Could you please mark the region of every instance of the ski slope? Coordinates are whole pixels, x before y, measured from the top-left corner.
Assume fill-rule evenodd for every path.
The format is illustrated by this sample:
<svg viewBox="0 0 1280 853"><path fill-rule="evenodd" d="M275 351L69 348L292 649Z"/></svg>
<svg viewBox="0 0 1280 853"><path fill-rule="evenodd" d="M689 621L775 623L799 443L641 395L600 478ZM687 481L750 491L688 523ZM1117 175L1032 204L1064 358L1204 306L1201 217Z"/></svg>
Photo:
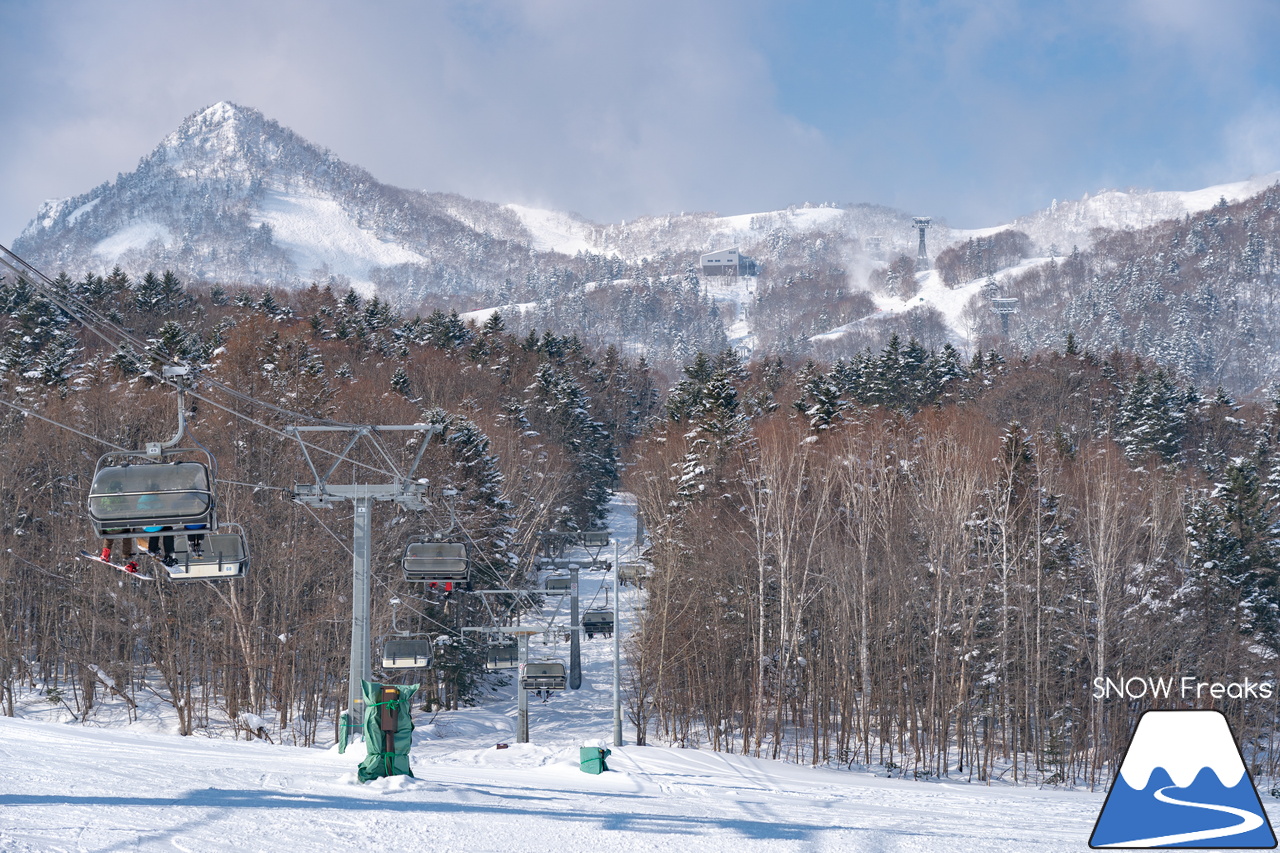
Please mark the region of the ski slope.
<svg viewBox="0 0 1280 853"><path fill-rule="evenodd" d="M346 753L210 739L174 737L9 719L0 720L0 755L8 772L0 785L0 849L7 851L169 851L347 850L584 851L588 850L757 851L846 850L947 851L1076 851L1084 848L1102 800L1100 795L913 783L702 751L624 746L607 759L612 772L592 777L575 767L579 740L545 724L532 726L533 743L497 750L494 742L511 740L511 718L500 713L459 726L436 725L437 732L416 740L411 759L417 778L395 777L361 786L354 780L359 748ZM548 704L568 704L577 698L559 697ZM501 730L482 730L488 722L501 723Z"/></svg>
<svg viewBox="0 0 1280 853"><path fill-rule="evenodd" d="M230 740L213 732L177 737L157 705L143 709L132 727L115 723L109 705L84 724L58 719L48 702L24 704L17 719L0 717L0 851L278 851L282 850L577 851L654 850L744 853L751 851L1076 851L1084 849L1103 801L1102 793L891 779L879 774L810 767L703 750L628 745L615 749L602 776L585 775L577 767L579 746L612 744L612 640L583 640L583 686L542 703L530 697L530 744L515 744L515 688L501 685L480 706L436 715L420 714L410 759L417 778L395 777L360 786L354 772L364 752L358 743L345 752ZM632 507L623 496L615 501L611 528L623 548L635 540ZM583 610L605 604L604 573L582 571ZM568 657L567 644L553 637L531 641L530 658ZM620 607L623 636L632 628L642 593L625 587ZM556 615L551 603L543 615L567 623L567 598ZM624 720L624 740L634 744L634 728Z"/></svg>

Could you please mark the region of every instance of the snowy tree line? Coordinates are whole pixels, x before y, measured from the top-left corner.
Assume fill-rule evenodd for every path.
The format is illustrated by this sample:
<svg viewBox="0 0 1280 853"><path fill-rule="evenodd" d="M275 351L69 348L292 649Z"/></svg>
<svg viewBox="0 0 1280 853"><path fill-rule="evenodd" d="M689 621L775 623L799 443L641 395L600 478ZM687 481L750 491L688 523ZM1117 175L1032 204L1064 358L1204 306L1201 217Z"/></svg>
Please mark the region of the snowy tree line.
<svg viewBox="0 0 1280 853"><path fill-rule="evenodd" d="M626 476L650 530L655 571L642 632L632 645L631 718L638 726L680 743L830 765L879 765L910 777L999 778L1050 784L1105 784L1140 712L1149 707L1218 707L1231 718L1257 771L1275 774L1280 757L1270 743L1278 713L1277 699L1095 700L1094 678L1190 676L1207 681L1275 681L1280 639L1280 410L1276 404L1239 406L1223 392L1206 397L1150 360L1081 354L1072 339L1064 350L1009 363L993 352L964 359L895 340L885 350L828 365L740 364L730 353L692 363L667 400L667 423L646 438Z"/></svg>
<svg viewBox="0 0 1280 853"><path fill-rule="evenodd" d="M1015 230L1005 230L986 237L972 238L939 252L933 264L947 286L953 288L1013 266L1031 254L1031 240L1026 234Z"/></svg>
<svg viewBox="0 0 1280 853"><path fill-rule="evenodd" d="M1020 298L1020 313L1010 321L1011 344L1027 354L1054 345L1069 331L1089 350L1103 353L1115 348L1153 359L1204 386L1222 385L1241 395L1262 393L1280 377L1280 360L1270 343L1280 338L1280 315L1277 311L1277 248L1280 244L1280 187L1273 187L1253 198L1232 205L1221 199L1213 209L1139 230L1099 232L1090 251L1075 250L1002 282L997 295ZM976 330L984 348L1002 340L999 319L980 307L972 313Z"/></svg>

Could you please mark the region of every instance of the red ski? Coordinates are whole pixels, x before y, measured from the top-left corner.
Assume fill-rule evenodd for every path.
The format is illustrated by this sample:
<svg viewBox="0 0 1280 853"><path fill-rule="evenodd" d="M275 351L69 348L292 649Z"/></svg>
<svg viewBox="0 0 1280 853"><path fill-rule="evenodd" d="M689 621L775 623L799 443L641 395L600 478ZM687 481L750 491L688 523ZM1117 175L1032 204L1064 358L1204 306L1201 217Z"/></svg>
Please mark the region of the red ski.
<svg viewBox="0 0 1280 853"><path fill-rule="evenodd" d="M135 569L130 569L123 565L117 564L83 550L79 554L80 557L114 568L137 579L146 580L154 580L154 577L142 574Z"/></svg>

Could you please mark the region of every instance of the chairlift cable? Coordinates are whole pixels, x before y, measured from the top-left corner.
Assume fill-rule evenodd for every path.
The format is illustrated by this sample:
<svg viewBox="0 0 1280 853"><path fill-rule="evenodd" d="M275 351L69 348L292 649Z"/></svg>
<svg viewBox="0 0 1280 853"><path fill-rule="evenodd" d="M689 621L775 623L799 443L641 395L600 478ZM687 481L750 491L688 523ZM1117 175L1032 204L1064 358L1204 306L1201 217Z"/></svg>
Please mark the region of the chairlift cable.
<svg viewBox="0 0 1280 853"><path fill-rule="evenodd" d="M457 636L453 628L442 623L418 609L408 604L404 600L404 596L411 596L412 594L399 592L394 589L383 579L375 575L374 578L386 591L393 593L396 597L401 599L401 604L407 607L411 611L427 621L438 627L449 636Z"/></svg>
<svg viewBox="0 0 1280 853"><path fill-rule="evenodd" d="M28 273L27 277L41 290L44 298L87 330L99 337L114 350L118 351L124 342L137 347L141 356L147 353L147 343L121 327L95 309L75 297L65 296L58 291L57 285L43 273L23 260L6 247L0 244L0 260L9 259ZM249 396L212 377L202 376L202 380L237 399L272 410L295 420L305 420L339 426L346 425L341 422L297 412ZM193 396L268 430L282 435L279 431L243 413L217 403L189 389ZM158 376L159 382L178 387L178 383L166 377ZM109 329L119 338L115 341L98 326ZM355 463L384 474L391 473L360 463ZM332 451L317 447L312 448L333 456ZM180 361L168 361L169 366L183 366ZM7 264L12 270L14 264ZM165 363L163 359L156 360Z"/></svg>
<svg viewBox="0 0 1280 853"><path fill-rule="evenodd" d="M92 435L5 400L0 399L0 404L15 410L27 416L33 417L71 432L95 442L99 443L118 451L129 452L128 449Z"/></svg>
<svg viewBox="0 0 1280 853"><path fill-rule="evenodd" d="M7 548L6 552L15 559L21 561L37 571L62 582L65 584L68 580L65 576L58 575L29 560L18 555L12 548Z"/></svg>
<svg viewBox="0 0 1280 853"><path fill-rule="evenodd" d="M291 435L275 427L265 423L193 390L188 388L187 393L191 396L225 412L255 425L277 436L291 441L295 440L312 450L331 456L340 456L336 452L304 440L299 436ZM395 473L354 459L348 459L353 466L363 468L396 479Z"/></svg>
<svg viewBox="0 0 1280 853"><path fill-rule="evenodd" d="M29 264L6 247L0 245L0 260L20 277L25 277L41 291L46 300L118 352L125 343L137 348L140 358L148 353L148 344L94 308L75 297L61 293L57 285L42 272ZM296 440L305 447L329 456L341 456L333 451L306 441L296 434L291 435L168 377L147 371L161 383L182 389L194 398L283 438ZM293 411L252 397L210 376L202 375L199 380L239 401L269 409L292 419L343 426L348 424ZM130 452L127 448L108 442L4 400L0 398L0 403L26 415L35 417L121 452ZM398 479L398 474L354 459L348 459L354 468L358 467ZM194 434L187 430L189 437L213 460L213 455ZM350 553L346 546L317 516L316 521ZM475 540L461 524L456 524L468 542L475 547ZM394 468L394 462L380 444L374 444L385 459ZM257 485L252 488L270 488L290 491L279 487ZM452 521L457 522L451 505L449 511ZM184 366L175 359L170 366ZM116 339L104 332L104 328L110 330ZM166 360L155 358L163 364Z"/></svg>
<svg viewBox="0 0 1280 853"><path fill-rule="evenodd" d="M26 416L33 417L70 432L118 451L129 453L129 449L100 438L2 399L0 399L0 405L6 406L17 411ZM266 489L287 492L291 490L276 486L261 484L252 484L217 477L213 482L256 489ZM308 506L308 510L321 526L335 538L350 555L351 553L342 540L328 528ZM203 449L208 450L192 435L193 440Z"/></svg>
<svg viewBox="0 0 1280 853"><path fill-rule="evenodd" d="M312 516L329 535L334 538L347 553L354 558L354 553L346 546L345 542L326 525L309 505L302 504Z"/></svg>
<svg viewBox="0 0 1280 853"><path fill-rule="evenodd" d="M93 308L70 296L65 296L59 292L57 285L42 272L19 257L6 247L0 244L0 260L21 278L26 278L39 289L46 300L100 338L114 349L119 349L120 342L113 340L91 323L86 322L80 314L92 315L103 326L110 328L122 338L133 343L140 343L138 339Z"/></svg>
<svg viewBox="0 0 1280 853"><path fill-rule="evenodd" d="M293 491L291 489L259 483L248 483L219 477L215 479L215 483L236 486L258 490L268 490L279 491L288 493Z"/></svg>
<svg viewBox="0 0 1280 853"><path fill-rule="evenodd" d="M92 307L71 296L65 296L59 292L57 285L42 272L29 264L6 247L0 244L0 260L10 260L6 265L13 269L13 262L28 273L27 278L41 290L48 301L91 332L99 337L113 349L118 351L123 343L129 343L138 348L140 355L147 353L147 343L121 327ZM338 426L360 426L289 410L269 402L258 400L210 376L202 375L200 380L240 401L272 410L291 419ZM299 436L291 436L274 427L236 409L218 402L188 387L187 392L193 397L266 430L280 437L295 439L308 448L329 456L338 456L335 452L304 440ZM350 458L351 465L397 479L396 473ZM154 377L160 382L175 387L183 387L177 382L162 375ZM120 339L114 340L100 329L99 325L109 329ZM129 452L124 448L101 442L118 450ZM177 360L170 362L170 366L184 366Z"/></svg>

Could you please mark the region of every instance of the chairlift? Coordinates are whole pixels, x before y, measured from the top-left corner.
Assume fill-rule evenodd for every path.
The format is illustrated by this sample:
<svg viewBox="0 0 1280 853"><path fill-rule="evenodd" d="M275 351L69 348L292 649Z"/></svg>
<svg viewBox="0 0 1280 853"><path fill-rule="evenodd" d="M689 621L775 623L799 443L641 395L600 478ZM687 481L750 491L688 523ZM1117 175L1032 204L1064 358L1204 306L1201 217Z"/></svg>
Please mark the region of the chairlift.
<svg viewBox="0 0 1280 853"><path fill-rule="evenodd" d="M243 576L249 561L247 541L239 524L219 525L215 492L216 460L202 445L199 450L178 446L187 433L185 415L185 387L178 385L178 420L176 433L166 442L147 442L145 451L112 451L99 458L87 500L89 517L96 536L105 540L149 538L152 554L161 549L166 572L172 580L230 579ZM167 366L161 371L166 379L188 376L189 370L186 366Z"/></svg>
<svg viewBox="0 0 1280 853"><path fill-rule="evenodd" d="M402 562L405 580L412 582L447 583L466 584L469 578L469 563L465 544L460 542L416 540L407 545Z"/></svg>
<svg viewBox="0 0 1280 853"><path fill-rule="evenodd" d="M430 667L433 662L433 645L430 640L401 637L386 639L383 644L382 665L384 669L405 669Z"/></svg>
<svg viewBox="0 0 1280 853"><path fill-rule="evenodd" d="M216 506L209 464L196 461L152 462L131 462L128 457L146 457L141 453L120 453L105 454L99 461L88 497L89 515L96 535L103 539L122 539L143 537L165 532L203 529L211 531L217 529ZM123 456L125 464L108 464Z"/></svg>
<svg viewBox="0 0 1280 853"><path fill-rule="evenodd" d="M520 685L524 690L543 691L561 691L566 689L567 681L564 663L557 661L540 661L526 663L525 672L520 681Z"/></svg>
<svg viewBox="0 0 1280 853"><path fill-rule="evenodd" d="M545 582L544 589L545 594L552 595L567 595L571 593L571 577L566 575L554 575L547 578Z"/></svg>
<svg viewBox="0 0 1280 853"><path fill-rule="evenodd" d="M542 531L537 533L539 549L539 559L553 562L564 558L567 544L576 537L575 533L564 531Z"/></svg>
<svg viewBox="0 0 1280 853"><path fill-rule="evenodd" d="M509 643L490 647L487 653L487 657L485 666L487 670L494 671L512 669L518 667L519 661L519 649L517 643Z"/></svg>
<svg viewBox="0 0 1280 853"><path fill-rule="evenodd" d="M243 577L249 565L249 555L246 538L239 524L226 524L220 528L221 532L201 535L196 531L188 531L188 535L175 537L173 555L173 564L165 567L170 579L176 581L213 580L227 580Z"/></svg>
<svg viewBox="0 0 1280 853"><path fill-rule="evenodd" d="M593 530L583 531L579 534L578 539L581 546L590 549L602 549L610 544L610 531L606 529L602 530Z"/></svg>
<svg viewBox="0 0 1280 853"><path fill-rule="evenodd" d="M597 634L607 637L612 636L614 629L614 619L613 614L610 610L597 609L586 611L582 617L581 623L582 629L590 640Z"/></svg>
<svg viewBox="0 0 1280 853"><path fill-rule="evenodd" d="M400 603L400 599L392 598L390 602L392 609L392 625L393 635L383 639L382 665L384 669L403 669L424 668L433 665L434 647L430 638L423 634L415 634L399 630L397 623L397 607Z"/></svg>
<svg viewBox="0 0 1280 853"><path fill-rule="evenodd" d="M648 568L645 564L636 562L624 562L619 565L617 577L620 584L630 584L638 587L642 586L643 582L648 576Z"/></svg>

